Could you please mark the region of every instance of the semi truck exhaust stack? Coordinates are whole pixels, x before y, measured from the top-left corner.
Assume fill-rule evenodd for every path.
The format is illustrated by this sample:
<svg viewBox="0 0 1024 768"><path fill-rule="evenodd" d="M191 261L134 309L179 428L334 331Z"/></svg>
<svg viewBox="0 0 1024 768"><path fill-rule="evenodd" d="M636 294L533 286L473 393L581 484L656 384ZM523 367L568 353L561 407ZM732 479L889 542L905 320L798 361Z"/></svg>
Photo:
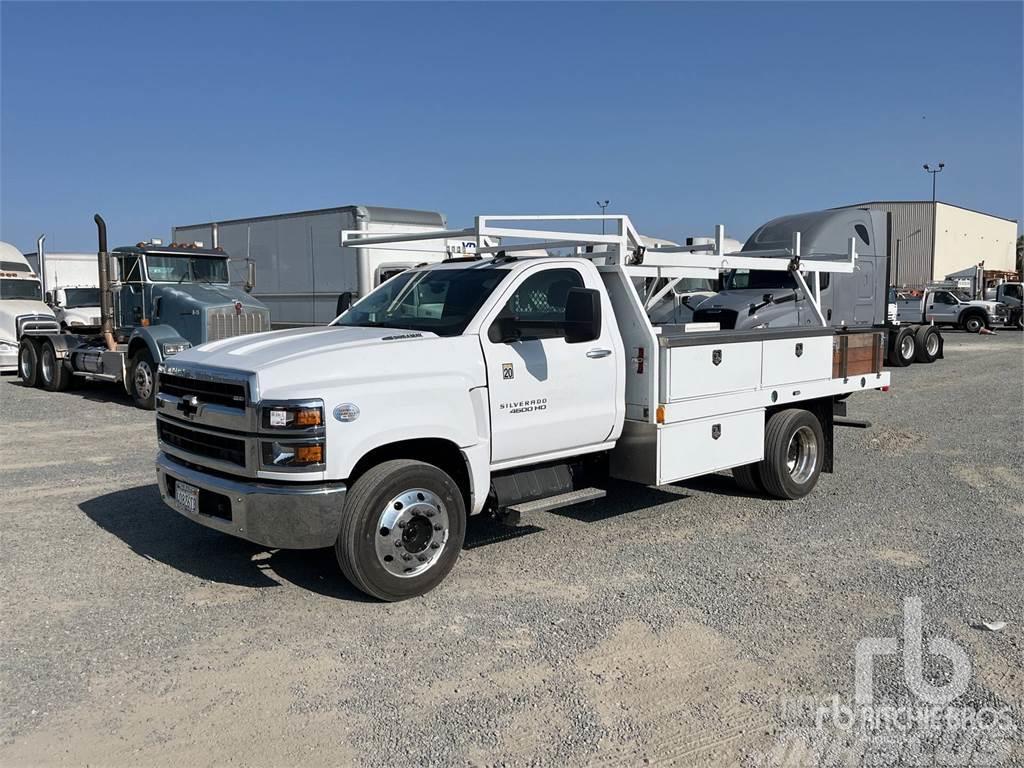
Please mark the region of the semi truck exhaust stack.
<svg viewBox="0 0 1024 768"><path fill-rule="evenodd" d="M37 239L37 252L36 250L38 265L39 275L44 301L48 289L46 277L44 244L46 238L46 234L41 234Z"/></svg>
<svg viewBox="0 0 1024 768"><path fill-rule="evenodd" d="M110 283L109 262L109 254L107 248L107 235L105 221L98 213L93 216L98 229L98 270L100 293L101 323L101 335L109 351L116 351L116 344L113 334L113 300Z"/></svg>

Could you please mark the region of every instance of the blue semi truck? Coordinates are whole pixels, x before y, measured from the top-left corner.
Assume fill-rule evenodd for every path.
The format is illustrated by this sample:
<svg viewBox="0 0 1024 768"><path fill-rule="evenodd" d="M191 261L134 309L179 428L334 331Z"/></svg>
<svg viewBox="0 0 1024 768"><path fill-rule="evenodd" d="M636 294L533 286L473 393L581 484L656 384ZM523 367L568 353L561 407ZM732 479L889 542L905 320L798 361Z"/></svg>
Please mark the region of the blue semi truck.
<svg viewBox="0 0 1024 768"><path fill-rule="evenodd" d="M95 217L99 240L97 262L100 291L100 330L95 334L41 333L23 337L19 348L18 371L24 383L51 391L64 390L76 379L121 383L138 407L154 409L157 366L170 356L205 342L270 330L270 311L246 292L229 285L228 256L221 248L206 249L197 244L145 242L107 252L106 224L98 213Z"/></svg>

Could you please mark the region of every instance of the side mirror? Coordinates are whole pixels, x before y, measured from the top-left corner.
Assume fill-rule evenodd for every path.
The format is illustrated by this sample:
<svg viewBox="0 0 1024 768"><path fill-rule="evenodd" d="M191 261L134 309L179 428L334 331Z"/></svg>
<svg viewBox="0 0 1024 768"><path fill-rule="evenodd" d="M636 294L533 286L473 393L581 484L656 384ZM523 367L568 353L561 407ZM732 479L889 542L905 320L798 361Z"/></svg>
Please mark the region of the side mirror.
<svg viewBox="0 0 1024 768"><path fill-rule="evenodd" d="M349 309L352 304L352 292L344 292L338 296L336 316L340 315Z"/></svg>
<svg viewBox="0 0 1024 768"><path fill-rule="evenodd" d="M47 305L54 305L56 300L55 295L53 291L46 291L44 300Z"/></svg>
<svg viewBox="0 0 1024 768"><path fill-rule="evenodd" d="M763 303L767 305L772 303L774 298L773 294L767 293L762 295L762 299Z"/></svg>
<svg viewBox="0 0 1024 768"><path fill-rule="evenodd" d="M599 338L601 333L601 309L600 292L594 289L572 288L568 292L565 314L566 319L565 334L566 342L572 344L593 341Z"/></svg>
<svg viewBox="0 0 1024 768"><path fill-rule="evenodd" d="M247 292L251 292L255 286L255 262L249 261L246 266L247 269L246 274L246 281L243 289Z"/></svg>

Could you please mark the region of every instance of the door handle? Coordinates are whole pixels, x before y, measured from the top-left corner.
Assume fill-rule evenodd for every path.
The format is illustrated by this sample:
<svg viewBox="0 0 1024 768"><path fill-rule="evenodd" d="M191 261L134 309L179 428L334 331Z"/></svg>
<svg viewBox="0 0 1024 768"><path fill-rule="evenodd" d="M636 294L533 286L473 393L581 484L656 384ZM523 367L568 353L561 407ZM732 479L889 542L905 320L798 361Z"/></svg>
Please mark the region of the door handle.
<svg viewBox="0 0 1024 768"><path fill-rule="evenodd" d="M588 351L586 354L587 357L593 359L597 359L606 357L612 354L612 350L608 349L599 348L595 348Z"/></svg>

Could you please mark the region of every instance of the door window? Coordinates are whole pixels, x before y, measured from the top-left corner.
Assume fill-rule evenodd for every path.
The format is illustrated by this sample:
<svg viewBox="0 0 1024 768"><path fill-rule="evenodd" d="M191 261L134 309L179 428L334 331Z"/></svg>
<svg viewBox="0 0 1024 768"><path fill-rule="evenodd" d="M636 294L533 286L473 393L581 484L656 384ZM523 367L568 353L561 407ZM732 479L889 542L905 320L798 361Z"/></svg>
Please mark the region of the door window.
<svg viewBox="0 0 1024 768"><path fill-rule="evenodd" d="M941 292L937 294L935 299L936 303L951 305L958 303L954 297L947 292Z"/></svg>
<svg viewBox="0 0 1024 768"><path fill-rule="evenodd" d="M121 282L133 282L135 283L142 282L141 263L141 259L137 256L123 256L118 258L119 262L120 278Z"/></svg>
<svg viewBox="0 0 1024 768"><path fill-rule="evenodd" d="M520 284L498 315L498 322L506 318L530 322L551 322L556 323L565 320L566 304L570 288L584 288L583 278L576 269L547 269L529 277ZM564 336L564 328L549 327L532 330L520 338L550 338Z"/></svg>

